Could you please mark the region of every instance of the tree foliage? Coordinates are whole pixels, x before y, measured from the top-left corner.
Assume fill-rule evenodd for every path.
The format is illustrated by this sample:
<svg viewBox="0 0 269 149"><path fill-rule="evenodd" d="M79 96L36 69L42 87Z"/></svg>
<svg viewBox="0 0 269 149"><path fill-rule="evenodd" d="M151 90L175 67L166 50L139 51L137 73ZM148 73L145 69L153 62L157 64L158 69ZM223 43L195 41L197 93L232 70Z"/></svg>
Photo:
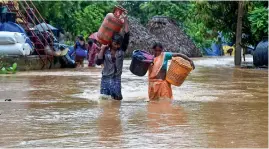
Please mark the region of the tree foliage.
<svg viewBox="0 0 269 149"><path fill-rule="evenodd" d="M204 24L208 31L213 31L213 35L220 30L227 39L233 42L235 41L236 29L237 20L238 2L236 1L204 1L202 2L195 2L194 9L190 12L192 16L196 16L197 19L200 19L200 22L204 23ZM245 2L245 8L243 20L243 35L244 35L242 40L243 44L249 44L256 45L268 31L265 29L257 28L258 26L261 27L268 28L268 24L267 20L268 16L268 2L254 2L248 1L250 2ZM206 36L206 32L202 32L203 38L209 39L213 37L211 36ZM204 29L200 29L200 31L202 30Z"/></svg>
<svg viewBox="0 0 269 149"><path fill-rule="evenodd" d="M250 22L251 27L251 31L254 36L255 40L259 40L261 37L262 36L267 36L268 32L268 9L262 6L261 7L259 6L260 7L255 7L253 10L248 13L248 18Z"/></svg>
<svg viewBox="0 0 269 149"><path fill-rule="evenodd" d="M139 8L144 15L146 15L145 17L141 18L141 21L144 25L150 19L154 16L158 15L167 16L173 19L178 21L179 24L181 24L187 16L188 15L187 11L188 12L190 8L189 2L180 1L176 2L172 1L151 1L147 2L141 3Z"/></svg>
<svg viewBox="0 0 269 149"><path fill-rule="evenodd" d="M117 1L84 1L36 1L34 2L41 14L53 25L57 27L60 27L74 35L81 34L87 35L96 31L97 31L104 17L107 13L112 11L114 5L119 4L128 10L128 14L137 18L141 21L142 24L146 24L151 17L158 15L167 16L177 21L180 26L199 48L210 46L211 43L217 40L218 32L222 32L226 39L230 41L235 41L235 37L238 5L238 1ZM262 1L245 1L245 11L243 19L243 31L244 35L247 35L242 41L249 44L256 45L262 38L268 34L268 2Z"/></svg>
<svg viewBox="0 0 269 149"><path fill-rule="evenodd" d="M58 1L35 1L34 3L42 15L48 22L49 23L57 27L63 28L65 30L72 33L74 35L82 34L86 36L90 33L97 31L99 27L102 22L104 17L107 13L111 11L116 2L110 1L99 1L101 2L94 1L96 2L90 1L64 1L66 2Z"/></svg>
<svg viewBox="0 0 269 149"><path fill-rule="evenodd" d="M82 10L80 11L76 11L74 15L75 20L74 30L75 34L81 34L85 36L87 36L91 33L96 32L100 26L104 18L105 14L112 10L114 5L111 3L97 2L99 3L94 3L87 6Z"/></svg>
<svg viewBox="0 0 269 149"><path fill-rule="evenodd" d="M67 1L63 2L59 1L34 1L34 3L42 15L47 21L49 23L57 27L59 27L63 28L68 31L73 32L75 27L74 25L76 20L74 18L74 12L81 10L81 1Z"/></svg>

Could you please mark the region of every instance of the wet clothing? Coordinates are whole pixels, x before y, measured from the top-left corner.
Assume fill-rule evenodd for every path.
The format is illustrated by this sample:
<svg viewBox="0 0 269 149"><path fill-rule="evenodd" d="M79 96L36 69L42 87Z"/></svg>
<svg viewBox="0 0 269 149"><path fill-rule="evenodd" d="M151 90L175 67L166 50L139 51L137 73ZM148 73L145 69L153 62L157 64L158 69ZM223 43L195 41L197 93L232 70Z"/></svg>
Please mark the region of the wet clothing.
<svg viewBox="0 0 269 149"><path fill-rule="evenodd" d="M98 52L99 47L94 43L93 42L92 46L89 46L88 49L88 63L89 61L88 65L89 67L94 66L95 66L95 63L96 59L95 59Z"/></svg>
<svg viewBox="0 0 269 149"><path fill-rule="evenodd" d="M84 57L83 57L76 55L75 58L75 62L78 64L83 65Z"/></svg>
<svg viewBox="0 0 269 149"><path fill-rule="evenodd" d="M116 59L113 60L110 50L107 50L104 54L104 60L103 58L102 63L99 63L100 59L97 59L96 65L104 64L104 67L102 72L102 76L105 77L110 77L108 78L115 77L121 77L123 64L125 50L124 52L122 49L118 49L120 50L117 50L115 55Z"/></svg>
<svg viewBox="0 0 269 149"><path fill-rule="evenodd" d="M154 58L154 65L150 66L149 69L148 77L149 83L148 91L149 97L150 100L167 99L171 99L173 98L171 84L169 83L165 80L158 78L158 73L159 75L160 71L166 71L167 69L168 60L171 60L172 56L172 53L168 52L161 52L163 53L159 56Z"/></svg>
<svg viewBox="0 0 269 149"><path fill-rule="evenodd" d="M115 59L112 58L111 52L108 48L104 54L104 55L103 59L99 59L99 57L96 61L96 64L99 65L104 64L104 67L102 72L102 76L105 77L120 77L122 73L122 69L124 57L125 52L127 49L129 42L129 32L124 35L123 41L121 45L120 49L117 50L115 55Z"/></svg>
<svg viewBox="0 0 269 149"><path fill-rule="evenodd" d="M112 97L113 99L122 100L121 87L121 77L109 78L105 77L101 79L101 91L100 91L102 95L108 95Z"/></svg>
<svg viewBox="0 0 269 149"><path fill-rule="evenodd" d="M87 56L87 49L83 48L77 40L75 47L74 46L75 54L75 62L81 65L83 65L83 62L84 60Z"/></svg>
<svg viewBox="0 0 269 149"><path fill-rule="evenodd" d="M97 65L101 65L103 64L102 76L101 87L101 94L106 95L110 95L112 98L121 100L122 99L121 90L121 77L123 65L124 55L129 43L129 32L127 33L125 33L123 39L121 46L116 52L115 54L115 58L112 57L110 49L106 50L102 59L97 58L96 63Z"/></svg>
<svg viewBox="0 0 269 149"><path fill-rule="evenodd" d="M82 47L79 43L80 42L77 42L75 47L77 47L73 50L75 50L75 53L77 56L86 58L87 56L87 49Z"/></svg>

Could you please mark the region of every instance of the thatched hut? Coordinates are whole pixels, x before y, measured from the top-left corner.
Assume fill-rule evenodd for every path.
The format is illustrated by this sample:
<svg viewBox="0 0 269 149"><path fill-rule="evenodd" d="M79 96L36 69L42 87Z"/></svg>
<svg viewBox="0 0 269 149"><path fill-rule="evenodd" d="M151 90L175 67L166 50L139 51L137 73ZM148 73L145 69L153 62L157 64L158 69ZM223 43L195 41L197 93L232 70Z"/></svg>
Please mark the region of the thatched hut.
<svg viewBox="0 0 269 149"><path fill-rule="evenodd" d="M156 41L158 41L157 37L156 36L151 34L148 30L148 29L144 27L141 23L138 22L140 21L132 17L129 17L129 21L130 27L129 25L130 31L130 40L126 55L129 56L132 54L132 51L140 49L141 50L149 50L152 44Z"/></svg>
<svg viewBox="0 0 269 149"><path fill-rule="evenodd" d="M151 34L155 35L161 42L163 44L167 51L178 52L185 54L188 56L193 57L197 57L201 56L200 48L199 50L192 41L180 28L176 23L177 22L167 17L159 16L155 16L157 17L153 17L149 22L148 21L147 28Z"/></svg>
<svg viewBox="0 0 269 149"><path fill-rule="evenodd" d="M136 19L132 17L129 18L130 30L130 41L129 46L127 52L127 56L130 56L133 50L141 49L149 51L151 46L154 42L161 42L164 46L166 51L177 52L185 54L191 57L197 57L201 56L201 52L200 51L195 45L188 37L178 26L173 20L166 17L153 17L148 23L146 27L145 27Z"/></svg>
<svg viewBox="0 0 269 149"><path fill-rule="evenodd" d="M189 38L179 27L174 20L161 16L155 16L157 17L153 17L149 22L148 21L147 28L151 34L155 35L161 42L163 44L167 51L178 52L185 54L188 56L193 57L197 57L201 56L201 52Z"/></svg>

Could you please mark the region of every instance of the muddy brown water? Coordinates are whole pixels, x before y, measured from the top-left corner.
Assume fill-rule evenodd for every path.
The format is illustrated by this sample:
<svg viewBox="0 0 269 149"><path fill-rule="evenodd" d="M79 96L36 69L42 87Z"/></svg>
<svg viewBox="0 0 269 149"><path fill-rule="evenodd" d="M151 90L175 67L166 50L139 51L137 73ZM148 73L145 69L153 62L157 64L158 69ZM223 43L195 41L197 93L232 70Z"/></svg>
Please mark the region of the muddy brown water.
<svg viewBox="0 0 269 149"><path fill-rule="evenodd" d="M103 100L99 100L100 68L66 69L23 72L19 72L15 75L8 75L0 76L0 147L87 147L96 148L100 147L127 148L171 148L194 147L234 148L241 147L268 147L268 73L266 69L241 69L233 67L233 58L228 57L220 58L202 58L194 59L197 68L189 76L181 87L172 87L175 99L172 103L164 102L146 102L147 96L147 77L139 77L132 75L128 68L130 61L126 60L122 77L122 90L124 98L122 102ZM9 103L5 99L13 99Z"/></svg>

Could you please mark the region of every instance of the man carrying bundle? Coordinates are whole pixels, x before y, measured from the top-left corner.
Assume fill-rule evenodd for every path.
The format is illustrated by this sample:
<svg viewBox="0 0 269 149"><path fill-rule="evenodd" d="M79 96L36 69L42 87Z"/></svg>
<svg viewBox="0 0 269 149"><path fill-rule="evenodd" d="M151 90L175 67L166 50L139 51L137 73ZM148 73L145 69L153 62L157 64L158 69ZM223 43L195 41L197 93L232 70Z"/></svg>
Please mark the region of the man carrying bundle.
<svg viewBox="0 0 269 149"><path fill-rule="evenodd" d="M129 43L129 28L127 16L125 16L124 19L124 37L117 33L114 34L112 38L112 43L109 45L102 45L95 64L99 65L103 64L104 66L103 71L102 69L101 87L100 91L101 95L111 96L113 99L118 100L122 100L121 87L121 77L123 65L124 55Z"/></svg>

